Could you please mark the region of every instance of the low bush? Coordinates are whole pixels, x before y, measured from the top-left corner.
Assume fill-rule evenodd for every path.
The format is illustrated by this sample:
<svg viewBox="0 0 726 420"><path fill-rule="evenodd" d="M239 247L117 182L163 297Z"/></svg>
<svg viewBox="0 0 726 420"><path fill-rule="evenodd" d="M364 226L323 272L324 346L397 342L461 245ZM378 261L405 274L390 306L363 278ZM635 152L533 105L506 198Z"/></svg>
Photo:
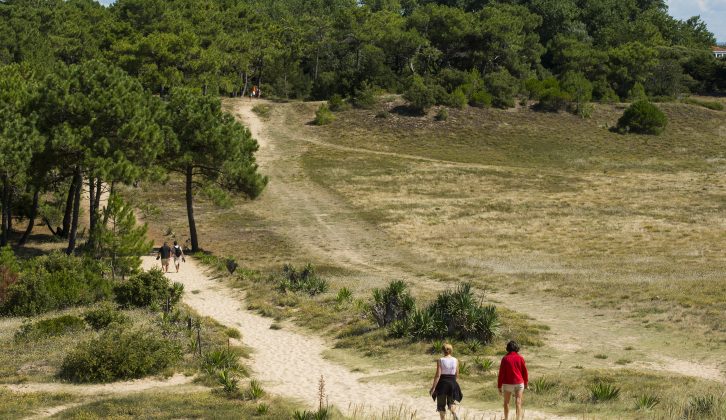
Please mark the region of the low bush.
<svg viewBox="0 0 726 420"><path fill-rule="evenodd" d="M20 266L10 246L7 246L0 248L0 306L2 306L7 300L10 287L14 285L19 279Z"/></svg>
<svg viewBox="0 0 726 420"><path fill-rule="evenodd" d="M177 344L161 337L159 332L151 330L129 330L121 328L112 328L104 332L96 338L80 344L65 357L62 363L59 375L62 379L78 383L99 382L103 383L121 380L135 379L158 373L177 362L181 357L181 350Z"/></svg>
<svg viewBox="0 0 726 420"><path fill-rule="evenodd" d="M315 118L313 122L316 125L321 126L326 125L332 123L335 119L335 117L330 109L327 104L321 104L321 105L315 114Z"/></svg>
<svg viewBox="0 0 726 420"><path fill-rule="evenodd" d="M57 317L43 320L33 323L25 323L15 334L15 340L34 340L51 337L55 337L78 331L84 330L86 326L84 320L78 317L70 315L65 315Z"/></svg>
<svg viewBox="0 0 726 420"><path fill-rule="evenodd" d="M388 331L395 337L407 337L420 340L435 338L455 338L472 342L476 340L483 344L491 343L499 327L499 319L496 309L493 305L484 306L477 302L469 284L463 284L458 287L456 291L447 291L439 294L436 300L424 310L413 310L408 312L408 316L397 318Z"/></svg>
<svg viewBox="0 0 726 420"><path fill-rule="evenodd" d="M250 381L249 387L246 393L247 397L252 400L257 400L264 395L264 390L258 380L254 379Z"/></svg>
<svg viewBox="0 0 726 420"><path fill-rule="evenodd" d="M238 380L233 372L227 369L223 369L216 372L216 377L217 381L222 387L224 392L228 394L235 394L238 390Z"/></svg>
<svg viewBox="0 0 726 420"><path fill-rule="evenodd" d="M589 387L590 393L590 398L592 402L605 402L613 400L618 398L620 393L620 388L617 387L611 384L599 382Z"/></svg>
<svg viewBox="0 0 726 420"><path fill-rule="evenodd" d="M343 111L349 108L348 104L345 101L341 95L337 94L333 94L328 101L328 106L331 112L336 112Z"/></svg>
<svg viewBox="0 0 726 420"><path fill-rule="evenodd" d="M408 291L405 283L401 281L393 281L384 289L373 289L373 302L370 307L369 311L374 321L381 327L387 326L396 321L408 319L409 315L415 310L415 301Z"/></svg>
<svg viewBox="0 0 726 420"><path fill-rule="evenodd" d="M111 280L104 276L104 266L91 258L70 256L60 253L53 253L48 255L35 258L28 261L22 269L16 281L6 289L4 302L0 308L0 313L8 315L23 316L30 316L54 310L62 309L74 306L87 305L110 298L112 294Z"/></svg>
<svg viewBox="0 0 726 420"><path fill-rule="evenodd" d="M474 107L483 108L487 108L491 107L494 99L493 96L484 90L477 90L471 94L469 101L469 105Z"/></svg>
<svg viewBox="0 0 726 420"><path fill-rule="evenodd" d="M518 93L520 81L509 73L507 69L502 69L496 72L488 73L485 77L486 90L493 96L492 105L498 108L510 108L514 106L515 102L515 95Z"/></svg>
<svg viewBox="0 0 726 420"><path fill-rule="evenodd" d="M550 391L556 387L557 383L553 381L547 379L543 377L539 377L529 382L529 389L533 392L537 394L544 394Z"/></svg>
<svg viewBox="0 0 726 420"><path fill-rule="evenodd" d="M476 357L474 359L474 365L476 369L483 373L487 373L491 371L494 365L494 361L490 359L486 358ZM531 388L531 384L530 382L530 386Z"/></svg>
<svg viewBox="0 0 726 420"><path fill-rule="evenodd" d="M447 106L460 109L464 107L468 103L467 97L462 88L458 87L448 97L446 104Z"/></svg>
<svg viewBox="0 0 726 420"><path fill-rule="evenodd" d="M414 76L414 77L409 87L406 91L403 96L404 99L409 102L409 106L418 113L423 114L432 106L435 104L435 96L433 90L428 87L421 76Z"/></svg>
<svg viewBox="0 0 726 420"><path fill-rule="evenodd" d="M715 414L717 407L716 398L712 395L704 395L700 396L694 396L689 399L688 403L683 412L683 418L690 419L698 419Z"/></svg>
<svg viewBox="0 0 726 420"><path fill-rule="evenodd" d="M162 305L169 299L172 305L176 304L181 299L183 292L183 285L180 283L171 284L161 271L157 269L153 269L149 271L137 274L118 284L114 288L114 292L117 303L123 308L136 307L148 307L153 304Z"/></svg>
<svg viewBox="0 0 726 420"><path fill-rule="evenodd" d="M338 304L347 303L347 302L351 302L353 298L353 295L349 288L343 287L338 292L335 299Z"/></svg>
<svg viewBox="0 0 726 420"><path fill-rule="evenodd" d="M656 396L652 395L641 395L636 397L636 401L635 406L636 410L640 411L644 411L651 410L660 403L660 398Z"/></svg>
<svg viewBox="0 0 726 420"><path fill-rule="evenodd" d="M204 354L201 364L204 371L211 375L220 370L227 370L237 372L244 372L239 363L240 354L229 348L216 348Z"/></svg>
<svg viewBox="0 0 726 420"><path fill-rule="evenodd" d="M83 317L86 322L95 330L100 330L105 328L114 323L121 324L128 322L129 318L116 308L113 304L108 302L100 304L98 307L86 311Z"/></svg>
<svg viewBox="0 0 726 420"><path fill-rule="evenodd" d="M619 132L624 133L630 132L644 134L657 135L662 133L667 125L667 119L664 113L656 106L646 101L638 101L629 106L617 123L617 128Z"/></svg>
<svg viewBox="0 0 726 420"><path fill-rule="evenodd" d="M369 85L368 83L364 82L359 89L355 89L355 95L353 101L354 106L358 108L365 109L373 109L376 104L376 93L373 86Z"/></svg>
<svg viewBox="0 0 726 420"><path fill-rule="evenodd" d="M329 288L329 284L326 280L321 278L316 275L314 267L308 263L301 271L291 265L287 264L283 267L283 273L278 285L279 290L282 292L292 291L293 292L302 292L312 296L326 292Z"/></svg>
<svg viewBox="0 0 726 420"><path fill-rule="evenodd" d="M446 121L448 118L449 114L447 109L445 108L440 108L435 117L435 120L438 121Z"/></svg>

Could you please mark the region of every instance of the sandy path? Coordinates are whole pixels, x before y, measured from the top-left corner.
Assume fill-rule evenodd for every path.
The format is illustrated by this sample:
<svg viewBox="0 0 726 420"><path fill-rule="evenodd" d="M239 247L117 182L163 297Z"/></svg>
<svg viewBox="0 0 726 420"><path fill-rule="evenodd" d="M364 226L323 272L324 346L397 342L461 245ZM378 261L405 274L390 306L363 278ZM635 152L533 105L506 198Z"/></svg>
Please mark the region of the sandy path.
<svg viewBox="0 0 726 420"><path fill-rule="evenodd" d="M337 406L343 413L350 413L352 409L372 415L378 415L392 409L397 410L402 407L417 413L416 419L438 419L433 402L426 394L428 383L420 384L422 397L408 397L404 389L372 381L362 382L369 379L365 374L351 371L324 358L322 353L329 348L322 339L283 329L277 330L269 329L274 320L246 311L242 293L232 289L220 281L212 280L192 258L188 258L179 273L166 274L170 280L183 283L185 287L184 302L202 315L211 317L228 327L238 329L242 335L242 342L254 350L249 364L256 377L263 382L265 390L271 393L295 399L312 408L317 405L319 378L324 375L329 404ZM462 413L469 419L496 419L497 412L464 409ZM560 418L555 416L528 411L528 419ZM152 257L144 257L142 266L146 269L159 265Z"/></svg>

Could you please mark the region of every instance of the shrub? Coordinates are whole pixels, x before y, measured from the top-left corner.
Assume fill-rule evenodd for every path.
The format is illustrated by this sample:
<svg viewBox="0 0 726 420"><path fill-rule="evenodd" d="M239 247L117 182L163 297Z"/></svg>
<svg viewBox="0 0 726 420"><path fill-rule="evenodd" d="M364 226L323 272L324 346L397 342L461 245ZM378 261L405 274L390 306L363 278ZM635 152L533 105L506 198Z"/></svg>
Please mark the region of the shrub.
<svg viewBox="0 0 726 420"><path fill-rule="evenodd" d="M590 102L592 100L593 92L593 85L582 73L576 72L567 72L562 77L560 83L561 89L571 97L573 101L579 104Z"/></svg>
<svg viewBox="0 0 726 420"><path fill-rule="evenodd" d="M15 340L34 340L51 337L55 337L78 331L84 330L86 325L83 319L70 315L66 315L58 317L42 320L35 323L25 323L15 334Z"/></svg>
<svg viewBox="0 0 726 420"><path fill-rule="evenodd" d="M446 121L448 118L449 114L447 109L445 108L440 108L435 117L435 120L440 121Z"/></svg>
<svg viewBox="0 0 726 420"><path fill-rule="evenodd" d="M469 105L480 108L486 108L491 107L494 99L492 95L482 89L481 89L472 93L469 101Z"/></svg>
<svg viewBox="0 0 726 420"><path fill-rule="evenodd" d="M648 99L645 89L642 83L636 82L633 86L628 93L628 99L632 102L647 101Z"/></svg>
<svg viewBox="0 0 726 420"><path fill-rule="evenodd" d="M487 90L493 97L492 103L495 107L502 108L508 108L513 107L515 103L514 98L519 89L519 80L510 74L506 69L502 69L502 70L488 74L485 79Z"/></svg>
<svg viewBox="0 0 726 420"><path fill-rule="evenodd" d="M336 296L336 299L335 299L338 304L349 302L352 300L352 293L348 288L344 287L342 288L341 288Z"/></svg>
<svg viewBox="0 0 726 420"><path fill-rule="evenodd" d="M557 112L566 109L572 98L568 93L561 90L558 85L544 90L541 94L539 103L537 105L537 109L549 112Z"/></svg>
<svg viewBox="0 0 726 420"><path fill-rule="evenodd" d="M370 312L373 318L377 323L381 327L387 326L395 321L406 319L415 309L415 300L410 295L404 282L400 281L392 281L386 289L373 289L373 302L370 308Z"/></svg>
<svg viewBox="0 0 726 420"><path fill-rule="evenodd" d="M651 410L660 403L660 398L656 396L650 395L641 395L636 397L636 401L635 406L636 410L642 411Z"/></svg>
<svg viewBox="0 0 726 420"><path fill-rule="evenodd" d="M228 348L217 348L205 353L201 364L204 371L211 375L220 370L237 372L241 371L239 363L240 354Z"/></svg>
<svg viewBox="0 0 726 420"><path fill-rule="evenodd" d="M491 359L483 358L479 357L475 357L474 360L474 365L477 369L478 370L483 373L487 373L493 369L494 363ZM531 383L530 386L531 388Z"/></svg>
<svg viewBox="0 0 726 420"><path fill-rule="evenodd" d="M539 377L529 382L529 387L531 391L537 394L542 394L546 393L555 388L557 384L553 381L547 379L543 377Z"/></svg>
<svg viewBox="0 0 726 420"><path fill-rule="evenodd" d="M355 94L353 102L355 107L363 109L371 109L375 107L376 103L376 96L374 88L366 82L363 82L360 88L355 90Z"/></svg>
<svg viewBox="0 0 726 420"><path fill-rule="evenodd" d="M16 282L7 288L5 299L0 308L1 314L29 316L50 311L81 305L86 305L110 298L112 294L112 288L110 280L104 276L104 269L103 265L89 258L70 256L59 253L54 253L39 257L29 260L21 271L19 277Z"/></svg>
<svg viewBox="0 0 726 420"><path fill-rule="evenodd" d="M180 359L181 353L179 346L174 343L159 336L159 333L151 330L127 330L120 328L114 328L105 331L98 337L79 345L65 357L62 363L59 375L62 379L80 383L93 382L110 382L120 380L137 379L148 375L155 374L172 365Z"/></svg>
<svg viewBox="0 0 726 420"><path fill-rule="evenodd" d="M341 95L337 94L333 94L328 101L328 106L331 112L337 112L342 111L348 108L348 104L344 100Z"/></svg>
<svg viewBox="0 0 726 420"><path fill-rule="evenodd" d="M435 302L426 309L436 321L440 328L435 333L440 337L456 337L463 340L476 339L486 344L491 343L499 326L499 321L496 309L493 305L483 306L477 302L469 284L464 284L459 286L455 292L447 291L440 293Z"/></svg>
<svg viewBox="0 0 726 420"><path fill-rule="evenodd" d="M589 387L591 395L591 401L596 403L610 401L619 397L620 392L620 388L613 386L615 385L604 383L597 383Z"/></svg>
<svg viewBox="0 0 726 420"><path fill-rule="evenodd" d="M234 373L227 369L217 371L216 376L217 382L222 386L225 393L230 394L237 392L238 388L238 380L235 376Z"/></svg>
<svg viewBox="0 0 726 420"><path fill-rule="evenodd" d="M465 376L469 376L471 373L471 367L467 362L461 361L459 364L459 371L460 375Z"/></svg>
<svg viewBox="0 0 726 420"><path fill-rule="evenodd" d="M446 100L446 105L451 107L460 109L464 107L467 103L467 97L462 88L460 87L454 90L448 97L447 102Z"/></svg>
<svg viewBox="0 0 726 420"><path fill-rule="evenodd" d="M161 271L157 269L153 269L147 272L143 272L133 276L115 286L114 291L116 297L116 301L122 308L135 307L147 307L153 304L164 304L168 298L172 304L176 304L180 300L183 293L183 285L180 283L171 284Z"/></svg>
<svg viewBox="0 0 726 420"><path fill-rule="evenodd" d="M95 330L101 330L113 323L122 324L128 322L128 317L121 312L112 304L107 302L102 304L95 308L88 310L83 316L85 321Z"/></svg>
<svg viewBox="0 0 726 420"><path fill-rule="evenodd" d="M705 416L715 414L716 408L716 401L713 395L704 395L702 396L697 396L691 397L687 405L684 410L683 417L689 419L699 419Z"/></svg>
<svg viewBox="0 0 726 420"><path fill-rule="evenodd" d="M314 124L320 126L326 125L332 123L335 119L335 117L329 108L327 104L321 104L315 115Z"/></svg>
<svg viewBox="0 0 726 420"><path fill-rule="evenodd" d="M249 387L247 391L247 395L249 399L254 400L261 398L264 394L264 390L261 385L257 380L254 379L250 381Z"/></svg>
<svg viewBox="0 0 726 420"><path fill-rule="evenodd" d="M423 115L435 102L435 98L432 90L428 87L420 76L414 76L411 84L402 97L407 101L408 101L411 108Z"/></svg>
<svg viewBox="0 0 726 420"><path fill-rule="evenodd" d="M281 292L286 292L289 290L293 292L303 292L312 296L326 292L329 288L329 283L316 275L314 267L309 263L302 270L298 270L291 265L287 264L283 267L282 279L280 281L278 286Z"/></svg>
<svg viewBox="0 0 726 420"><path fill-rule="evenodd" d="M632 132L635 133L657 135L663 132L667 124L667 119L664 113L656 106L646 101L640 101L634 103L627 108L623 115L619 120L617 126L618 130L622 133Z"/></svg>
<svg viewBox="0 0 726 420"><path fill-rule="evenodd" d="M8 297L9 288L18 282L19 276L20 266L16 259L11 247L9 245L4 247L0 248L0 307L5 303Z"/></svg>

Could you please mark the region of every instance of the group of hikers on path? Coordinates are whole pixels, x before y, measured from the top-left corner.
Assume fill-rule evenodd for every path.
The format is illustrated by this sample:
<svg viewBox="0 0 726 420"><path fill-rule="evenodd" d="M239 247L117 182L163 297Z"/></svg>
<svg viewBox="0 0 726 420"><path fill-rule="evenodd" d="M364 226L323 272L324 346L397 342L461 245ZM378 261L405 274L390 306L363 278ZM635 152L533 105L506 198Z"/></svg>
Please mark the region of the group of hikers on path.
<svg viewBox="0 0 726 420"><path fill-rule="evenodd" d="M161 247L157 251L156 259L161 261L162 272L168 273L170 259L171 261L172 257L177 273L179 272L180 264L181 262L185 262L185 255L182 246L179 245L177 241L173 241L173 247L169 246L168 242L165 241Z"/></svg>
<svg viewBox="0 0 726 420"><path fill-rule="evenodd" d="M523 420L523 391L528 388L528 373L524 359L518 353L520 349L519 345L513 341L509 341L506 347L507 355L503 357L500 365L498 379L498 390L504 401L504 420L509 420L509 405L513 395L515 399L516 413L516 420ZM463 394L457 381L459 377L459 362L453 355L453 345L446 343L443 348L443 356L436 361L436 372L429 393L436 402L437 407L441 420L445 419L447 406L454 419L458 420L457 405L463 398Z"/></svg>
<svg viewBox="0 0 726 420"><path fill-rule="evenodd" d="M503 398L504 408L504 420L509 420L509 406L512 396L514 396L516 409L516 420L523 420L523 391L528 388L528 373L524 359L519 355L520 347L515 341L509 341L506 346L507 353L502 359L500 365L497 384L499 393ZM445 419L447 406L454 419L458 420L457 405L463 400L463 394L457 381L459 377L459 360L453 356L453 346L447 342L443 347L443 356L436 361L436 372L429 393L435 401L441 420ZM156 259L160 260L163 273L169 273L169 264L172 258L178 274L181 263L186 261L183 249L175 240L173 246L169 246L168 241L164 241L163 245L157 250Z"/></svg>

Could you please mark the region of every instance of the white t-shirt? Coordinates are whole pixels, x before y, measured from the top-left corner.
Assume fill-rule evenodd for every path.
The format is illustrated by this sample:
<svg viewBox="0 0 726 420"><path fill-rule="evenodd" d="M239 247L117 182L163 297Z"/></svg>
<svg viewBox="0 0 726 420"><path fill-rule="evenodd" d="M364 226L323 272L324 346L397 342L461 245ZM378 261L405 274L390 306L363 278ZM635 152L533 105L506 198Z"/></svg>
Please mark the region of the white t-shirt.
<svg viewBox="0 0 726 420"><path fill-rule="evenodd" d="M443 357L439 359L439 361L441 368L441 375L455 375L457 370L458 362L457 358L451 357Z"/></svg>

